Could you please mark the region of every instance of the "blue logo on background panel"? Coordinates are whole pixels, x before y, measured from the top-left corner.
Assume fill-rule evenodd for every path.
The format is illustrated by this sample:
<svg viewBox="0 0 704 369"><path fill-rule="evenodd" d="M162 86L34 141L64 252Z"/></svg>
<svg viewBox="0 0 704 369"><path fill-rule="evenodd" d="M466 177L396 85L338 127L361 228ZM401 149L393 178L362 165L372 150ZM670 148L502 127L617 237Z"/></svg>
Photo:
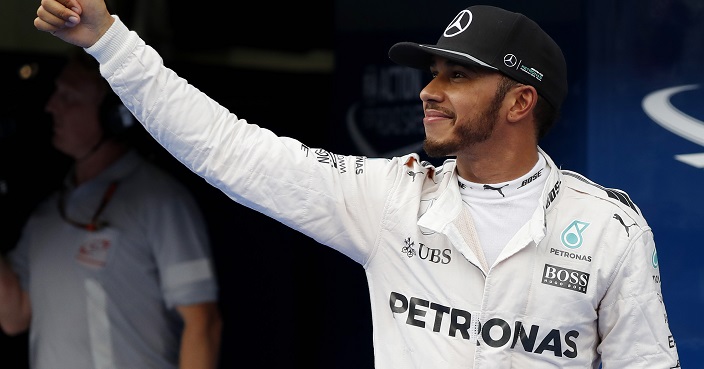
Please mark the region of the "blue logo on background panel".
<svg viewBox="0 0 704 369"><path fill-rule="evenodd" d="M582 245L583 241L582 233L590 224L585 222L574 220L569 226L565 228L561 235L561 240L564 246L570 249L574 249L578 248Z"/></svg>

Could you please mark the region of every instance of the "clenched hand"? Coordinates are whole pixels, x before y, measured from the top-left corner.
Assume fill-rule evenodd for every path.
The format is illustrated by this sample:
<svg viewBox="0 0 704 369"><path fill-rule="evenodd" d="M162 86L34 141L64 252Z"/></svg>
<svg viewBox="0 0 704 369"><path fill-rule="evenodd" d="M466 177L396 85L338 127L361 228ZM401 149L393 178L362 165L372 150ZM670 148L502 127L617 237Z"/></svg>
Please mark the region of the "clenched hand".
<svg viewBox="0 0 704 369"><path fill-rule="evenodd" d="M38 30L47 32L69 43L82 47L90 47L104 34L114 21L107 9L104 0L42 0L37 12L37 16L34 21L34 25Z"/></svg>

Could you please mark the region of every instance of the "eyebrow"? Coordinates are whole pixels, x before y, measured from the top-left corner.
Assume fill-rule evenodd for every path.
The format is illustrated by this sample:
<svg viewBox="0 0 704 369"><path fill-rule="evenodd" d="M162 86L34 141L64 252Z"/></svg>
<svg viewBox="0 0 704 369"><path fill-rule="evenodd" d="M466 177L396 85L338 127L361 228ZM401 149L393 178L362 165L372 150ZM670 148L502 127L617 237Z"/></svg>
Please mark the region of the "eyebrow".
<svg viewBox="0 0 704 369"><path fill-rule="evenodd" d="M479 66L462 64L449 59L442 58L438 57L433 57L429 67L435 67L438 65L439 59L442 59L442 63L446 65L447 67L451 68L458 67L466 69L472 72L483 74L489 74L497 72L491 69Z"/></svg>

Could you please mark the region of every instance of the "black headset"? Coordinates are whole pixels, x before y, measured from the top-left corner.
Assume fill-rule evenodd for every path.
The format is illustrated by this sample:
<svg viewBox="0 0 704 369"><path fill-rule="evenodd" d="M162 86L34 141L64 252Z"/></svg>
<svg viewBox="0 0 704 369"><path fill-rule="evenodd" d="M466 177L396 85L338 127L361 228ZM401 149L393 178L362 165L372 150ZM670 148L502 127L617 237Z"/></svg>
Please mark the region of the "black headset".
<svg viewBox="0 0 704 369"><path fill-rule="evenodd" d="M109 90L100 106L99 117L103 132L105 138L123 138L131 128L135 127L138 123L133 115L123 104L117 95L111 90Z"/></svg>

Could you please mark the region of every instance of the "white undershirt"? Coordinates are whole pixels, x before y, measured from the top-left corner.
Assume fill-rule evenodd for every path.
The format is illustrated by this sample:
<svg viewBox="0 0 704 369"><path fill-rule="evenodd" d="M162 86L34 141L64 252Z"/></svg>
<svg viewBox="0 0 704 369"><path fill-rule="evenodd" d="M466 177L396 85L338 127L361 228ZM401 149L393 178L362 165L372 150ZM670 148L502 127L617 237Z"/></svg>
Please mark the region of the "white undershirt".
<svg viewBox="0 0 704 369"><path fill-rule="evenodd" d="M550 170L543 155L539 153L536 165L526 174L514 180L495 184L481 184L468 181L459 177L460 192L464 203L468 208L473 219L481 246L488 265L492 266L505 246L516 233L532 216L539 204L538 202Z"/></svg>

